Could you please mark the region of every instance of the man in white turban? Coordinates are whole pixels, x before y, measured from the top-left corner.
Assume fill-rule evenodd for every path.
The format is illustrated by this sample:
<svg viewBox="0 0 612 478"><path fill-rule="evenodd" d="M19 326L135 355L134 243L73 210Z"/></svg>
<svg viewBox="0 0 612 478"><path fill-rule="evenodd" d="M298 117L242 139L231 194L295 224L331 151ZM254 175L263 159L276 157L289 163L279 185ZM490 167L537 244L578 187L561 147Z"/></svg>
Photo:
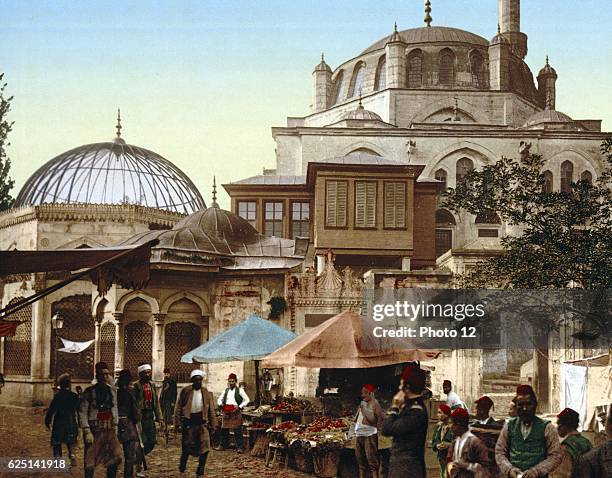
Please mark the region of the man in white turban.
<svg viewBox="0 0 612 478"><path fill-rule="evenodd" d="M181 431L182 435L181 448L181 454L179 462L179 472L184 476L189 455L198 457L197 477L203 477L208 454L211 447L209 429L215 430L217 426L216 416L212 394L202 384L205 374L202 370L196 369L191 372L191 385L186 386L181 390L176 404L174 422L176 430Z"/></svg>

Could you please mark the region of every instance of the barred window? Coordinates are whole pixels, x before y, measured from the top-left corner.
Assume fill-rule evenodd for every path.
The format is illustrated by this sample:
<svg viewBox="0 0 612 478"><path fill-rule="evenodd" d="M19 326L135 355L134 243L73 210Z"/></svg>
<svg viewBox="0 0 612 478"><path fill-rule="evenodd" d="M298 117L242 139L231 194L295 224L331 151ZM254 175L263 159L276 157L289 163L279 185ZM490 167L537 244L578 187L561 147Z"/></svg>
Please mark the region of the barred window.
<svg viewBox="0 0 612 478"><path fill-rule="evenodd" d="M376 182L370 181L355 181L355 228L372 228L376 227Z"/></svg>
<svg viewBox="0 0 612 478"><path fill-rule="evenodd" d="M283 231L283 202L266 202L265 205L264 230L264 234L269 237L271 236L282 237Z"/></svg>
<svg viewBox="0 0 612 478"><path fill-rule="evenodd" d="M111 373L114 372L115 358L115 337L116 327L114 323L108 322L102 324L100 330L100 360L107 364Z"/></svg>
<svg viewBox="0 0 612 478"><path fill-rule="evenodd" d="M242 218L246 220L255 228L257 228L256 215L256 207L257 205L255 201L238 201L238 215Z"/></svg>
<svg viewBox="0 0 612 478"><path fill-rule="evenodd" d="M14 337L4 337L4 375L22 375L29 376L31 372L31 350L32 328L32 306L28 305L17 312L8 316L6 320L23 322L16 327ZM7 305L14 305L26 298L18 297L11 300Z"/></svg>
<svg viewBox="0 0 612 478"><path fill-rule="evenodd" d="M291 234L292 239L299 237L309 237L310 223L310 202L292 202L292 209Z"/></svg>
<svg viewBox="0 0 612 478"><path fill-rule="evenodd" d="M327 227L347 227L347 212L348 190L348 182L339 180L330 180L326 182L326 218L325 223Z"/></svg>
<svg viewBox="0 0 612 478"><path fill-rule="evenodd" d="M553 190L553 174L551 171L547 170L546 172L545 170L543 174L544 178L544 192L551 193Z"/></svg>
<svg viewBox="0 0 612 478"><path fill-rule="evenodd" d="M386 88L386 57L383 55L380 59L378 65L376 73L375 84L375 92Z"/></svg>
<svg viewBox="0 0 612 478"><path fill-rule="evenodd" d="M435 179L441 182L442 184L442 191L445 191L447 188L447 174L446 170L442 169L438 169L435 173Z"/></svg>
<svg viewBox="0 0 612 478"><path fill-rule="evenodd" d="M439 67L439 85L450 86L454 85L455 77L455 56L451 49L444 49L440 52Z"/></svg>
<svg viewBox="0 0 612 478"><path fill-rule="evenodd" d="M384 218L384 228L406 228L406 182L385 182L384 189L384 209L385 213Z"/></svg>
<svg viewBox="0 0 612 478"><path fill-rule="evenodd" d="M181 383L190 382L190 373L194 368L193 364L182 363L181 358L184 354L198 347L201 343L201 327L191 322L171 322L165 326L165 354L164 365L169 368L173 377L176 381Z"/></svg>
<svg viewBox="0 0 612 478"><path fill-rule="evenodd" d="M573 163L570 161L564 161L561 165L561 192L571 192L572 188L573 176Z"/></svg>
<svg viewBox="0 0 612 478"><path fill-rule="evenodd" d="M436 222L435 239L436 257L439 257L452 248L453 236L453 231L456 225L455 217L446 209L440 209L436 211Z"/></svg>
<svg viewBox="0 0 612 478"><path fill-rule="evenodd" d="M152 327L147 323L140 320L128 323L125 327L124 338L124 368L131 370L133 375L137 377L137 368L140 363L151 363L152 359Z"/></svg>
<svg viewBox="0 0 612 478"><path fill-rule="evenodd" d="M408 79L408 88L417 88L421 86L423 82L422 77L422 65L423 59L421 50L414 50L409 55L407 64L408 68L407 81Z"/></svg>

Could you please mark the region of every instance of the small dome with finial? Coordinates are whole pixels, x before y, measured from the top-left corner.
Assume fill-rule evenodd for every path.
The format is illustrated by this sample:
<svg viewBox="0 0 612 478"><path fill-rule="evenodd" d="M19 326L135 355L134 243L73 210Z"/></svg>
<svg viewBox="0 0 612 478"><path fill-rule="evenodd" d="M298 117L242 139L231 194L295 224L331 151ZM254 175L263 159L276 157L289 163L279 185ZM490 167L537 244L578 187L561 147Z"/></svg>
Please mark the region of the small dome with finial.
<svg viewBox="0 0 612 478"><path fill-rule="evenodd" d="M315 67L315 71L323 71L330 72L331 74L332 71L330 67L325 61L324 57L324 53L322 53L321 56L321 62Z"/></svg>
<svg viewBox="0 0 612 478"><path fill-rule="evenodd" d="M549 58L547 54L546 59L545 65L539 72L538 77L547 75L557 77L557 75L556 71L549 63Z"/></svg>
<svg viewBox="0 0 612 478"><path fill-rule="evenodd" d="M397 22L395 22L394 25L394 31L387 43L390 43L403 42L403 40L398 30L397 26Z"/></svg>
<svg viewBox="0 0 612 478"><path fill-rule="evenodd" d="M501 27L498 23L498 29L497 34L493 37L491 41L491 45L500 44L505 44L510 45L511 43L509 39L504 36L501 32Z"/></svg>

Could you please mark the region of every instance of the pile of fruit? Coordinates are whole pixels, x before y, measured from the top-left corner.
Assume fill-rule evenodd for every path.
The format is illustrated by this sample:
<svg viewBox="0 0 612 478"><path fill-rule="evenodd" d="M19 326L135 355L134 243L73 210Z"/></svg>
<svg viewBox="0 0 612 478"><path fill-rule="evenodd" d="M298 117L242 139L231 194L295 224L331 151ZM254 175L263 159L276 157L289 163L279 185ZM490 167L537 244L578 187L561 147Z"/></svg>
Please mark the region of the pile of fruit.
<svg viewBox="0 0 612 478"><path fill-rule="evenodd" d="M273 431L288 431L292 430L297 429L298 425L298 424L293 421L287 421L281 423L277 425L272 426L271 429Z"/></svg>
<svg viewBox="0 0 612 478"><path fill-rule="evenodd" d="M250 425L251 428L264 429L265 429L269 428L269 424L256 422Z"/></svg>
<svg viewBox="0 0 612 478"><path fill-rule="evenodd" d="M291 402L287 401L282 401L275 405L272 409L273 411L285 413L299 413L303 412L303 408L300 403Z"/></svg>
<svg viewBox="0 0 612 478"><path fill-rule="evenodd" d="M336 419L332 417L324 416L315 418L314 421L307 425L307 432L335 432L341 430L348 430L349 424L347 420L343 418Z"/></svg>

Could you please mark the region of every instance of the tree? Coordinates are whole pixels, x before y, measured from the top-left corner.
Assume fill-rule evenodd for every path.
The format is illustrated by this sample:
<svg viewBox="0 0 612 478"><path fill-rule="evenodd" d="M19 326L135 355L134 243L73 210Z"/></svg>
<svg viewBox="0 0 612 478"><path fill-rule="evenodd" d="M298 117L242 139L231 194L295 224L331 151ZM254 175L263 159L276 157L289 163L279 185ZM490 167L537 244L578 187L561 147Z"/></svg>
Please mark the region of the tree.
<svg viewBox="0 0 612 478"><path fill-rule="evenodd" d="M9 173L11 162L6 153L6 148L11 144L7 142L8 134L12 131L13 122L8 122L7 117L13 96L5 98L5 93L6 83L3 83L4 74L0 72L0 212L9 209L12 205L14 200L10 194L10 192L14 185L14 181L10 178Z"/></svg>
<svg viewBox="0 0 612 478"><path fill-rule="evenodd" d="M517 234L501 238L503 254L479 263L473 272L460 277L461 286L480 288L564 288L572 283L588 289L611 289L612 283L612 139L602 142L603 167L596 181L581 180L572 184L571 192L547 191L544 173L544 162L541 156L525 154L520 160L505 158L478 171L471 171L455 190L448 191L443 202L445 207L456 212L466 211L472 214L487 214L496 213L511 226L516 226Z"/></svg>

